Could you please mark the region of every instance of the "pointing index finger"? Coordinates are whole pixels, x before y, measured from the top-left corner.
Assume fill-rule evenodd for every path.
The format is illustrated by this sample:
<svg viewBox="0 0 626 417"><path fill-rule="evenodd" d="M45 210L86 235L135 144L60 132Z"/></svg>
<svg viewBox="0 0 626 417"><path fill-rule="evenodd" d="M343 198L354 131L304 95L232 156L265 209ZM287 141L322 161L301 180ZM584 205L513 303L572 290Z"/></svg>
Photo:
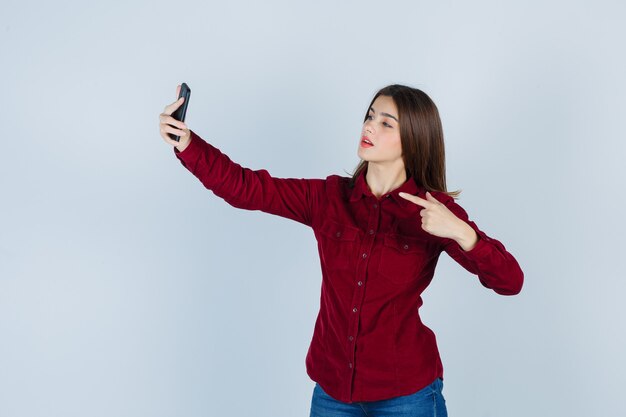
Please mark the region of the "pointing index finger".
<svg viewBox="0 0 626 417"><path fill-rule="evenodd" d="M433 203L427 200L421 198L415 195L412 195L404 192L400 192L398 195L412 202L425 208L429 208L432 207Z"/></svg>

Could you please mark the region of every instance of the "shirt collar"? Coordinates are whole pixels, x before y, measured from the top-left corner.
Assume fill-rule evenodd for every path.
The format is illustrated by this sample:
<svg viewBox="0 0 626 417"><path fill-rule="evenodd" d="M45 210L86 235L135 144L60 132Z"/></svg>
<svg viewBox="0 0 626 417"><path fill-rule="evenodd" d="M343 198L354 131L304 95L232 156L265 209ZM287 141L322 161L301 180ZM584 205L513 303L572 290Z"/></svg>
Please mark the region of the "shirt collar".
<svg viewBox="0 0 626 417"><path fill-rule="evenodd" d="M383 195L380 199L389 198L395 200L402 208L411 203L411 202L403 198L398 195L401 191L412 195L416 195L422 191L422 187L417 186L417 185L411 176L401 186ZM366 182L365 175L366 177L367 167L364 167L356 178L354 187L350 196L350 202L355 202L365 197L372 197L376 198L370 190Z"/></svg>

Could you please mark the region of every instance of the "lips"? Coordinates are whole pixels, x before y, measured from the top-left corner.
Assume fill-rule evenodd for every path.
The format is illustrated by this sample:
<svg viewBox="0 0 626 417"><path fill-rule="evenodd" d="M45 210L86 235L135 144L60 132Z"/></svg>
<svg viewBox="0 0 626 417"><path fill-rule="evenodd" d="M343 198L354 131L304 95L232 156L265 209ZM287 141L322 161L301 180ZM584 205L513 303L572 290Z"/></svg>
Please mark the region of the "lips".
<svg viewBox="0 0 626 417"><path fill-rule="evenodd" d="M365 146L374 146L374 144L365 136L364 135L361 139L361 144Z"/></svg>

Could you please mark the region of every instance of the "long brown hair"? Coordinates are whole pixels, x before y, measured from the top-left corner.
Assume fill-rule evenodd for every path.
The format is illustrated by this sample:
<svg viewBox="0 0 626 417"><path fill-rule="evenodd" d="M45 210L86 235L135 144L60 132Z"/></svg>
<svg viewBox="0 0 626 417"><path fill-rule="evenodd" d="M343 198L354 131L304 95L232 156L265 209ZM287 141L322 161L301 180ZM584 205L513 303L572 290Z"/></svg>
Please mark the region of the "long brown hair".
<svg viewBox="0 0 626 417"><path fill-rule="evenodd" d="M437 107L428 95L419 89L397 84L393 84L380 89L373 98L365 113L364 124L367 119L369 109L377 98L382 95L392 98L398 110L402 153L407 178L412 178L418 186L422 186L428 191L437 191L445 193L455 198L460 194L460 190L448 192L446 185L445 160L445 150L442 125ZM357 166L350 182L352 186L362 170L367 167L368 161L362 160Z"/></svg>

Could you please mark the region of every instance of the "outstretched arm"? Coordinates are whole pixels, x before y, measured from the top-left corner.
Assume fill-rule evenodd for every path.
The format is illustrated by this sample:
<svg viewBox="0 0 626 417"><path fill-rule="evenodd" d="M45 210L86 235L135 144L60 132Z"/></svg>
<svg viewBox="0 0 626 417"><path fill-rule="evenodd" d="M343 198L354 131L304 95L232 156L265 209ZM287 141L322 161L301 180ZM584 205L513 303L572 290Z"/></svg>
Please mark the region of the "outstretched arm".
<svg viewBox="0 0 626 417"><path fill-rule="evenodd" d="M182 153L175 148L174 152L183 165L201 181L203 185L234 207L249 210L258 210L291 219L310 226L317 201L318 190L322 189L324 179L314 179L276 178L271 176L267 170L251 170L231 161L229 157L191 131L191 139L188 147Z"/></svg>
<svg viewBox="0 0 626 417"><path fill-rule="evenodd" d="M323 189L325 179L313 179L274 178L265 170L253 170L240 166L219 150L205 141L188 128L186 124L174 119L171 115L183 102L182 98L167 106L159 118L161 135L168 144L173 145L175 154L182 164L200 180L204 186L235 207L250 210L258 210L288 218L310 226L312 222L312 217L318 205L317 196L322 195L319 191ZM171 139L169 133L181 137L178 142ZM180 85L177 89L178 96Z"/></svg>

